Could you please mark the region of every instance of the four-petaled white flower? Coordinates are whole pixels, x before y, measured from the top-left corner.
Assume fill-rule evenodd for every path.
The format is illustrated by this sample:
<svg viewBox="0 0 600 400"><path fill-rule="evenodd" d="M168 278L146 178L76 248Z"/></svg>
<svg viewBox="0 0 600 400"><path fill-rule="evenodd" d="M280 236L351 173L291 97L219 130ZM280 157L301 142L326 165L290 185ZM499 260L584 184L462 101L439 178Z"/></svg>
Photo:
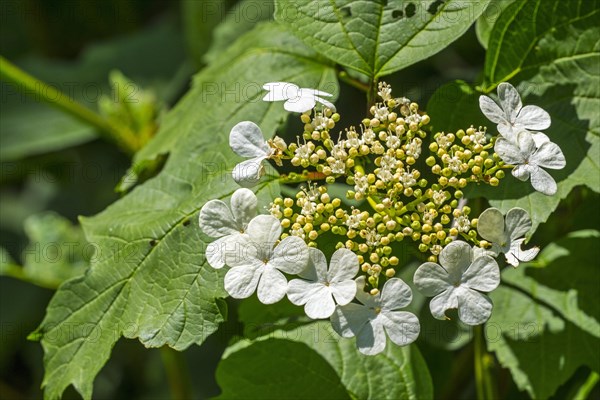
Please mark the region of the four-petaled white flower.
<svg viewBox="0 0 600 400"><path fill-rule="evenodd" d="M287 296L294 305L305 305L305 312L308 317L315 319L328 318L333 314L336 304L345 305L351 302L356 294L356 283L353 279L357 274L359 267L358 257L350 250L343 248L337 250L331 257L329 269L327 269L327 261L323 253L315 248L309 248L310 255L308 268L301 272L299 276L305 279L295 279L289 282Z"/></svg>
<svg viewBox="0 0 600 400"><path fill-rule="evenodd" d="M472 261L472 249L466 242L456 241L447 245L442 251L439 257L440 264L429 262L422 264L415 273L414 282L418 290L426 296L431 297L435 296L430 302L430 310L435 319L446 319L445 310L458 308L458 313L460 320L469 325L478 325L486 322L491 314L493 305L489 297L479 292L489 292L495 289L500 283L500 273L498 265L492 257L483 255Z"/></svg>
<svg viewBox="0 0 600 400"><path fill-rule="evenodd" d="M203 232L210 237L217 239L207 246L205 255L208 263L214 268L219 269L224 266L224 256L225 252L234 247L235 237L244 233L251 219L257 215L257 198L253 192L248 189L242 188L235 191L231 198L231 211L223 201L219 200L209 200L202 208L199 215L199 224Z"/></svg>
<svg viewBox="0 0 600 400"><path fill-rule="evenodd" d="M257 183L264 172L264 167L261 162L271 157L275 150L270 147L268 143L264 138L262 132L258 126L252 122L248 121L244 121L235 125L231 130L229 140L230 146L235 153L243 157L250 157L250 159L237 164L233 170L232 174L235 181L242 186L251 186Z"/></svg>
<svg viewBox="0 0 600 400"><path fill-rule="evenodd" d="M386 332L392 342L398 345L406 345L411 343L418 337L420 330L419 320L413 313L398 310L405 307L412 301L412 292L409 286L399 278L389 279L384 285L381 292L374 296L364 292L365 276L356 279L357 285L356 297L362 304L351 303L344 306L337 306L335 311L331 318L331 322L334 329L340 336L348 338L356 336L357 347L361 353L368 355L374 355L384 351L386 344Z"/></svg>
<svg viewBox="0 0 600 400"><path fill-rule="evenodd" d="M259 215L250 221L245 234L236 236L235 251L226 251L225 256L225 263L231 267L224 279L225 290L234 298L247 298L257 291L258 299L265 304L272 304L282 299L286 294L288 283L283 273L297 274L304 270L307 264L309 256L308 247L302 239L294 236L287 237L277 244L281 235L282 229L279 220L271 215Z"/></svg>
<svg viewBox="0 0 600 400"><path fill-rule="evenodd" d="M281 101L285 100L284 107L286 111L303 113L314 108L317 102L322 104L333 111L336 110L334 105L330 102L322 98L322 96L332 97L330 93L308 88L301 88L293 83L283 82L272 82L262 85L264 89L270 91L264 96L263 101Z"/></svg>
<svg viewBox="0 0 600 400"><path fill-rule="evenodd" d="M538 145L548 140L547 136L536 131L547 129L551 123L550 115L546 111L539 107L534 105L530 105L523 107L519 93L510 83L504 82L499 84L497 90L500 106L489 97L483 95L479 97L480 108L483 113L488 119L497 124L498 132L507 139L512 140L520 131L527 131L532 134L534 139Z"/></svg>
<svg viewBox="0 0 600 400"><path fill-rule="evenodd" d="M479 235L483 238L492 243L492 251L497 254L504 253L508 263L515 267L519 265L519 261L527 262L535 258L540 249L536 247L526 250L522 250L521 246L525 239L521 237L529 231L532 225L532 222L526 210L516 207L509 210L505 218L497 208L488 208L479 216L477 228Z"/></svg>
<svg viewBox="0 0 600 400"><path fill-rule="evenodd" d="M531 183L534 189L546 195L552 195L556 193L557 189L557 184L550 174L541 168L559 169L563 168L566 164L565 158L559 146L552 142L545 142L537 149L534 141L529 133L524 131L518 134L515 142L506 139L501 137L497 139L494 149L503 161L509 164L515 165L512 171L512 175L518 179L524 181L531 178Z"/></svg>

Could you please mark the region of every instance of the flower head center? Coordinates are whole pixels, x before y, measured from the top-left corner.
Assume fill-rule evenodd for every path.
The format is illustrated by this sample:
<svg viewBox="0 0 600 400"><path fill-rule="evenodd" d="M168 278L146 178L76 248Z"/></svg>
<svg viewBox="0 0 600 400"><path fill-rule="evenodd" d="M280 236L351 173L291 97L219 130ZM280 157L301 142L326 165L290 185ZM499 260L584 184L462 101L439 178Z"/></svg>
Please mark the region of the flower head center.
<svg viewBox="0 0 600 400"><path fill-rule="evenodd" d="M381 307L375 307L374 310L376 314L379 314L381 311L382 310Z"/></svg>

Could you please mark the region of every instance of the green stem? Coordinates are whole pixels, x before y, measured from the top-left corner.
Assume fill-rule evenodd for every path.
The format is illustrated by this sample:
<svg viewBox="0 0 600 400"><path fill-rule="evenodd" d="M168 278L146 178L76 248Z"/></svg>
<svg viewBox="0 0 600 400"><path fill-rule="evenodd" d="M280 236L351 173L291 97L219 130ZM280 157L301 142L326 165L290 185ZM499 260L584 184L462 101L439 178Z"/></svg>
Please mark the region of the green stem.
<svg viewBox="0 0 600 400"><path fill-rule="evenodd" d="M579 389L575 395L573 399L576 400L583 400L588 399L590 394L599 380L600 380L599 374L593 371L592 371L587 379L584 383Z"/></svg>
<svg viewBox="0 0 600 400"><path fill-rule="evenodd" d="M59 287L62 281L57 279L51 279L46 277L42 279L37 279L27 274L25 269L22 266L14 264L5 264L0 275L3 276L7 276L16 279L41 287L48 289L55 290Z"/></svg>
<svg viewBox="0 0 600 400"><path fill-rule="evenodd" d="M371 106L375 104L375 98L376 100L378 82L377 79L373 79L368 88L367 95L367 115L369 115L369 111Z"/></svg>
<svg viewBox="0 0 600 400"><path fill-rule="evenodd" d="M105 139L116 144L122 149L129 154L133 154L140 147L137 139L125 131L110 123L98 114L78 103L64 93L52 86L28 74L1 56L0 57L0 79L11 83L19 90L25 94L31 96L36 99L40 99L57 108L71 115L81 121L98 129L101 136Z"/></svg>
<svg viewBox="0 0 600 400"><path fill-rule="evenodd" d="M356 79L351 77L346 71L340 71L338 74L339 79L348 84L364 92L368 92L369 90L369 85L366 84Z"/></svg>
<svg viewBox="0 0 600 400"><path fill-rule="evenodd" d="M492 400L498 398L495 394L495 384L492 376L493 358L487 351L485 347L485 339L482 325L474 326L474 358L475 374L477 398L480 400Z"/></svg>
<svg viewBox="0 0 600 400"><path fill-rule="evenodd" d="M409 211L409 209L429 199L429 195L423 195L418 198L407 204L399 210L399 212L395 215L400 216L404 214Z"/></svg>
<svg viewBox="0 0 600 400"><path fill-rule="evenodd" d="M306 173L293 175L282 175L278 177L273 177L279 180L279 183L283 184L287 184L300 183L310 181L323 180L327 179L325 175L319 172L310 172Z"/></svg>
<svg viewBox="0 0 600 400"><path fill-rule="evenodd" d="M171 399L176 400L185 400L193 398L190 378L185 359L182 353L175 350L167 346L164 346L160 348L161 355L171 392Z"/></svg>

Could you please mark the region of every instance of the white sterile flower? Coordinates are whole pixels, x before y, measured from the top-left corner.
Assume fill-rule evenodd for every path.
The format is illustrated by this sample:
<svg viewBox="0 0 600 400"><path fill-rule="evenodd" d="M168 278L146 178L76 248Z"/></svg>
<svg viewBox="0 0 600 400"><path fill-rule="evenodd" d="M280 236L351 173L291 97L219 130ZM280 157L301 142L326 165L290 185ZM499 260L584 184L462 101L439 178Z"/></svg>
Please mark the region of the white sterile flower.
<svg viewBox="0 0 600 400"><path fill-rule="evenodd" d="M294 279L289 282L287 296L294 305L305 305L304 309L308 317L315 319L328 318L333 314L336 305L346 305L354 299L356 292L356 284L354 279L359 269L358 257L352 251L342 248L333 253L328 270L327 261L323 253L315 248L309 248L310 255L308 268L298 274L302 279Z"/></svg>
<svg viewBox="0 0 600 400"><path fill-rule="evenodd" d="M430 311L436 319L446 319L445 310L457 308L460 320L469 325L478 325L487 321L491 313L493 305L489 297L479 292L489 292L495 289L500 283L500 273L498 265L492 257L485 255L472 260L472 249L466 242L456 241L447 245L441 252L439 256L440 264L429 262L422 264L415 273L414 282L418 290L426 296L431 297L435 296L430 303Z"/></svg>
<svg viewBox="0 0 600 400"><path fill-rule="evenodd" d="M488 208L479 216L477 227L478 232L481 237L492 243L491 250L497 254L504 253L508 263L515 267L519 265L519 261L527 262L535 258L539 251L537 247L527 250L522 250L521 246L525 239L521 237L526 234L532 226L532 222L527 211L521 208L512 208L507 213L505 218L497 208Z"/></svg>
<svg viewBox="0 0 600 400"><path fill-rule="evenodd" d="M551 122L550 116L546 111L539 107L534 105L530 105L523 107L520 96L517 90L509 83L504 82L499 85L497 90L500 106L489 97L482 95L479 99L480 108L484 115L491 121L498 124L497 127L499 133L508 139L512 140L516 134L524 130L536 135L541 135L535 131L546 129L550 126ZM540 139L544 140L541 136Z"/></svg>
<svg viewBox="0 0 600 400"><path fill-rule="evenodd" d="M412 297L412 292L409 286L399 278L389 279L384 285L381 292L374 296L364 292L365 276L356 279L357 285L356 299L362 304L352 303L342 306L337 306L331 318L333 328L340 336L348 338L356 336L356 345L360 352L367 355L374 355L382 352L386 345L386 334L396 344L401 346L409 344L416 340L420 331L419 319L413 314L406 311L398 311L410 304Z"/></svg>
<svg viewBox="0 0 600 400"><path fill-rule="evenodd" d="M230 146L235 153L243 157L250 157L250 159L237 164L232 173L234 180L239 184L245 186L251 186L257 183L264 171L262 162L267 159L273 154L274 150L264 138L262 132L258 126L250 121L244 121L235 125L230 132L229 142Z"/></svg>
<svg viewBox="0 0 600 400"><path fill-rule="evenodd" d="M262 85L264 89L270 91L264 96L263 101L281 101L285 100L284 107L286 111L303 113L314 108L317 102L322 104L335 112L335 106L330 102L320 96L332 97L330 93L308 88L301 88L293 83L281 82L273 82Z"/></svg>
<svg viewBox="0 0 600 400"><path fill-rule="evenodd" d="M235 245L235 237L244 233L251 219L257 215L257 198L251 190L243 188L235 191L231 198L231 211L223 201L219 200L209 200L202 208L199 215L199 224L203 232L210 237L218 239L208 245L205 253L208 264L217 269L224 267L224 255L226 251L234 249Z"/></svg>
<svg viewBox="0 0 600 400"><path fill-rule="evenodd" d="M238 299L250 297L257 290L258 299L265 304L272 304L280 300L285 296L288 285L287 280L283 273L297 274L305 269L309 256L308 247L301 238L294 236L287 237L277 244L281 234L282 230L279 220L271 215L259 215L251 220L247 227L246 234L236 236L235 241L236 251L228 251L225 255L225 263L232 268L225 274L224 283L225 290L233 297Z"/></svg>
<svg viewBox="0 0 600 400"><path fill-rule="evenodd" d="M552 195L556 193L557 189L556 183L552 176L541 168L562 169L566 164L566 160L559 146L552 142L545 142L537 149L531 135L527 132L521 132L517 135L516 142L510 141L501 137L497 139L494 149L505 163L515 165L511 174L520 180L525 181L531 178L531 183L534 189L546 195Z"/></svg>

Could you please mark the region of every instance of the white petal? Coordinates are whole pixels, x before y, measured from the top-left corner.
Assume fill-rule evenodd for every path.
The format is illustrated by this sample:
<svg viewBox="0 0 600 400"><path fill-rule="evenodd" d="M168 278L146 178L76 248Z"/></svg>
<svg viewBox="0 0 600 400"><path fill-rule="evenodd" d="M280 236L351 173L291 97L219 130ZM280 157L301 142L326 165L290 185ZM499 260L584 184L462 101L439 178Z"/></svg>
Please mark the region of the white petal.
<svg viewBox="0 0 600 400"><path fill-rule="evenodd" d="M409 286L400 278L392 278L387 281L382 288L381 299L381 309L387 311L391 311L406 307L412 300L412 292Z"/></svg>
<svg viewBox="0 0 600 400"><path fill-rule="evenodd" d="M480 236L490 242L495 243L503 244L506 240L505 236L504 217L500 211L496 208L488 208L480 214L477 225L477 230Z"/></svg>
<svg viewBox="0 0 600 400"><path fill-rule="evenodd" d="M514 126L509 122L505 121L501 121L497 126L497 129L501 136L508 140L512 142L516 142L516 138L518 131L515 126Z"/></svg>
<svg viewBox="0 0 600 400"><path fill-rule="evenodd" d="M522 155L519 148L516 144L505 138L499 137L496 141L494 147L495 152L499 155L502 160L508 164L515 165L523 164L526 160Z"/></svg>
<svg viewBox="0 0 600 400"><path fill-rule="evenodd" d="M239 227L235 221L231 212L225 203L220 200L209 200L202 208L199 215L199 225L203 232L207 235L214 238L218 238L235 233L239 233Z"/></svg>
<svg viewBox="0 0 600 400"><path fill-rule="evenodd" d="M232 172L232 177L239 185L249 187L256 185L259 181L261 177L264 173L264 168L262 165L262 161L266 158L263 156L251 159L250 159L237 164L234 168Z"/></svg>
<svg viewBox="0 0 600 400"><path fill-rule="evenodd" d="M558 145L552 142L546 142L541 145L532 157L531 160L539 166L541 167L553 169L561 169L565 167L566 161L564 155L562 151Z"/></svg>
<svg viewBox="0 0 600 400"><path fill-rule="evenodd" d="M304 308L305 312L307 316L313 319L322 319L329 318L333 313L335 309L335 303L332 296L330 291L326 287L322 286L320 290L314 293L314 295L310 297Z"/></svg>
<svg viewBox="0 0 600 400"><path fill-rule="evenodd" d="M314 96L312 97L320 96L324 96L329 97L334 96L330 93L326 92L315 89L307 88L303 88L302 87L300 96Z"/></svg>
<svg viewBox="0 0 600 400"><path fill-rule="evenodd" d="M550 142L550 140L548 136L543 133L539 132L530 132L532 133L532 137L537 148L538 147L539 148L543 143Z"/></svg>
<svg viewBox="0 0 600 400"><path fill-rule="evenodd" d="M554 195L557 191L557 185L553 177L549 173L538 167L531 167L531 184L535 190L549 196Z"/></svg>
<svg viewBox="0 0 600 400"><path fill-rule="evenodd" d="M225 263L227 265L231 267L248 265L258 261L263 262L258 256L259 248L251 239L247 234L236 233L228 236L226 240L222 242L220 248L221 256Z"/></svg>
<svg viewBox="0 0 600 400"><path fill-rule="evenodd" d="M244 188L240 188L234 192L231 198L231 209L238 226L247 226L251 219L255 217L257 213L257 197L251 190Z"/></svg>
<svg viewBox="0 0 600 400"><path fill-rule="evenodd" d="M516 257L512 252L513 251L508 250L505 254L505 258L507 263L514 267L518 267L519 265L519 261Z"/></svg>
<svg viewBox="0 0 600 400"><path fill-rule="evenodd" d="M284 107L285 111L302 113L310 110L314 108L316 104L315 97L295 97L297 98L292 98L288 100L284 103Z"/></svg>
<svg viewBox="0 0 600 400"><path fill-rule="evenodd" d="M437 319L443 320L448 319L445 314L445 311L449 309L454 309L458 307L458 300L455 292L457 288L451 287L441 293L433 298L430 302L430 310L433 317Z"/></svg>
<svg viewBox="0 0 600 400"><path fill-rule="evenodd" d="M296 236L288 236L280 242L280 244L275 247L273 254L269 261L269 265L281 271L291 274L298 274L306 268L309 258L309 249L305 242L300 238Z"/></svg>
<svg viewBox="0 0 600 400"><path fill-rule="evenodd" d="M292 83L284 82L273 82L263 85L263 89L270 91L264 96L263 101L280 101L289 99L297 97L300 89L298 86Z"/></svg>
<svg viewBox="0 0 600 400"><path fill-rule="evenodd" d="M302 305L306 304L309 300L313 296L324 288L322 284L314 282L307 281L302 279L292 279L288 284L287 294L288 298L292 304L298 305Z"/></svg>
<svg viewBox="0 0 600 400"><path fill-rule="evenodd" d="M551 120L550 116L546 111L539 107L534 105L529 105L522 108L517 117L517 122L521 125L528 130L543 130L549 128L551 124Z"/></svg>
<svg viewBox="0 0 600 400"><path fill-rule="evenodd" d="M270 149L264 138L261 130L257 125L250 121L244 121L235 125L230 132L229 142L230 146L235 153L243 157L267 157L270 153Z"/></svg>
<svg viewBox="0 0 600 400"><path fill-rule="evenodd" d="M458 300L458 313L461 321L468 325L477 325L485 323L490 317L493 305L488 296L467 288L460 288L460 292L457 294Z"/></svg>
<svg viewBox="0 0 600 400"><path fill-rule="evenodd" d="M424 295L430 297L434 296L442 292L451 287L447 271L437 263L426 262L417 269L414 275L413 281L417 289Z"/></svg>
<svg viewBox="0 0 600 400"><path fill-rule="evenodd" d="M517 137L517 141L521 155L526 159L527 159L536 152L536 147L535 142L531 133L526 131L523 131L518 133Z"/></svg>
<svg viewBox="0 0 600 400"><path fill-rule="evenodd" d="M354 298L356 294L357 290L357 286L353 280L346 280L346 281L331 283L330 288L331 292L334 297L337 304L341 305L345 305L351 302Z"/></svg>
<svg viewBox="0 0 600 400"><path fill-rule="evenodd" d="M371 308L379 307L380 305L381 294L373 295L369 293L364 291L366 283L366 276L360 276L355 279L357 288L356 293L356 299L364 305Z"/></svg>
<svg viewBox="0 0 600 400"><path fill-rule="evenodd" d="M354 279L359 269L359 264L357 255L348 249L342 248L335 251L331 257L330 264L327 276L330 282L340 282Z"/></svg>
<svg viewBox="0 0 600 400"><path fill-rule="evenodd" d="M376 318L371 320L366 324L362 328L358 334L356 340L357 349L363 354L368 355L375 355L381 353L385 348L387 339L381 318Z"/></svg>
<svg viewBox="0 0 600 400"><path fill-rule="evenodd" d="M527 164L522 164L524 165L517 165L511 172L514 177L522 181L525 181L529 179L531 172L532 168L531 166Z"/></svg>
<svg viewBox="0 0 600 400"><path fill-rule="evenodd" d="M369 321L369 318L374 318L374 311L371 309L361 305L353 303L351 303L344 306L337 306L331 317L332 328L342 337L348 338L356 336L364 325Z"/></svg>
<svg viewBox="0 0 600 400"><path fill-rule="evenodd" d="M483 114L491 121L495 123L500 123L501 121L505 121L506 117L502 109L488 96L483 95L479 97L479 102L480 108Z"/></svg>
<svg viewBox="0 0 600 400"><path fill-rule="evenodd" d="M250 297L255 291L262 273L261 266L258 262L254 264L234 267L229 270L225 276L224 281L224 288L231 297L241 299Z"/></svg>
<svg viewBox="0 0 600 400"><path fill-rule="evenodd" d="M315 96L314 99L318 102L322 104L331 110L335 112L336 110L335 105L327 100L322 98L318 96Z"/></svg>
<svg viewBox="0 0 600 400"><path fill-rule="evenodd" d="M505 82L499 84L497 90L500 102L508 121L513 122L516 120L518 114L522 107L522 104L520 96L517 90L509 83Z"/></svg>
<svg viewBox="0 0 600 400"><path fill-rule="evenodd" d="M448 273L448 278L450 283L455 284L459 283L463 274L471 264L471 246L467 243L463 241L454 241L445 246L439 256L439 263L445 268Z"/></svg>
<svg viewBox="0 0 600 400"><path fill-rule="evenodd" d="M229 236L225 236L208 244L206 248L205 254L206 260L211 267L218 269L224 267L225 263L224 252L227 240L229 239Z"/></svg>
<svg viewBox="0 0 600 400"><path fill-rule="evenodd" d="M264 269L258 285L258 292L257 290L258 299L264 304L273 304L281 300L286 294L288 287L288 283L284 275L276 269L266 265Z"/></svg>
<svg viewBox="0 0 600 400"><path fill-rule="evenodd" d="M278 219L271 215L258 215L250 221L246 231L251 240L257 244L259 252L258 257L262 260L271 260L273 253L273 248L280 237L282 230L281 225Z"/></svg>
<svg viewBox="0 0 600 400"><path fill-rule="evenodd" d="M489 292L497 288L500 283L500 271L497 263L491 256L483 256L474 260L471 265L463 275L462 283L472 289L475 289L480 291Z"/></svg>
<svg viewBox="0 0 600 400"><path fill-rule="evenodd" d="M527 211L521 208L515 207L507 211L506 218L506 233L511 242L518 238L523 236L530 230L532 226L532 222Z"/></svg>
<svg viewBox="0 0 600 400"><path fill-rule="evenodd" d="M327 274L327 263L326 258L322 251L313 247L308 248L309 253L309 257L307 265L305 269L297 274L301 277L310 281L324 283L328 281Z"/></svg>
<svg viewBox="0 0 600 400"><path fill-rule="evenodd" d="M520 249L525 239L518 239L511 243L510 249L510 253L516 258L520 261L525 262L531 261L536 257L540 250L537 246L530 249L524 250ZM517 261L516 265L512 264L514 266L519 266Z"/></svg>
<svg viewBox="0 0 600 400"><path fill-rule="evenodd" d="M493 244L491 248L487 249L482 248L477 246L474 246L472 250L472 260L486 255L491 257L494 258L498 256L499 252L498 250L500 249L498 245L494 244Z"/></svg>
<svg viewBox="0 0 600 400"><path fill-rule="evenodd" d="M420 331L420 326L418 318L413 313L403 311L397 312L382 312L380 316L388 336L396 344L402 346L407 345L413 342L418 338Z"/></svg>

